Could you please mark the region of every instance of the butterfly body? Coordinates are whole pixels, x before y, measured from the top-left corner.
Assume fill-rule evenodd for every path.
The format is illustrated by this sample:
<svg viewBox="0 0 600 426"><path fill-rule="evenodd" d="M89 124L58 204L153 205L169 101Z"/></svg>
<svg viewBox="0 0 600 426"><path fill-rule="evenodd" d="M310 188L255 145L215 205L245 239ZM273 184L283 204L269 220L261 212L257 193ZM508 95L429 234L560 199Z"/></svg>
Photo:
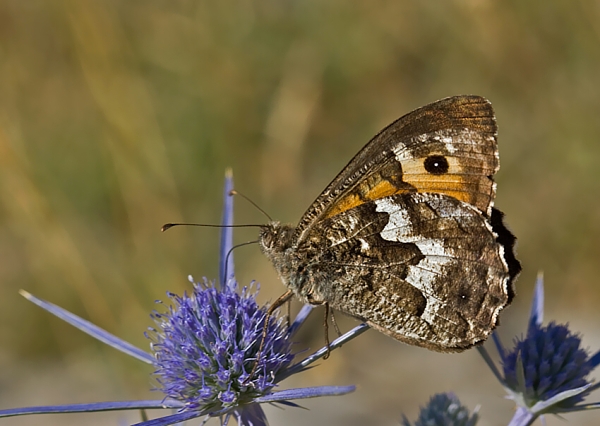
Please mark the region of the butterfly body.
<svg viewBox="0 0 600 426"><path fill-rule="evenodd" d="M274 265L283 282L304 303L325 304L365 321L374 328L400 341L442 352L461 351L483 341L497 325L499 312L510 303L513 296L512 282L521 268L513 253L514 238L502 222L502 213L492 207L496 189L492 176L499 168L495 119L489 102L478 96L459 96L442 100L414 111L394 122L376 136L358 153L309 208L296 227L272 223L263 227L259 238L261 249Z"/></svg>

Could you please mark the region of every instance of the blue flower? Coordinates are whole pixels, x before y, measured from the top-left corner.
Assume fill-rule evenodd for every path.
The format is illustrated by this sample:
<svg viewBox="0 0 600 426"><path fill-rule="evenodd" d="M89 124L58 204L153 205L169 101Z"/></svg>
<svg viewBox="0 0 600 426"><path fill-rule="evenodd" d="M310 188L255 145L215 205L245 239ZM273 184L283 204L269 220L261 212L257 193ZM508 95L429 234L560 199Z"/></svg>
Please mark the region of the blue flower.
<svg viewBox="0 0 600 426"><path fill-rule="evenodd" d="M503 374L499 372L486 350L482 347L478 348L485 361L508 393L508 398L514 400L518 407L510 425L531 425L535 419L544 414L559 414L589 409L600 408L600 403L583 404L583 399L600 385L590 383L586 377L600 362L600 351L591 356L581 346L581 337L572 333L566 325L560 325L553 322L543 327L543 278L540 274L536 283L526 338L516 339L514 348L507 352L495 333L493 338L501 358Z"/></svg>
<svg viewBox="0 0 600 426"><path fill-rule="evenodd" d="M23 291L21 292L27 299L83 331L125 353L154 366L159 389L164 393L164 399L145 401L125 401L34 407L0 410L0 417L35 414L162 408L178 409L177 413L152 420L140 422L138 426L168 425L203 416L220 418L223 425L233 416L241 426L255 426L268 425L261 403L277 403L288 406L298 406L292 400L344 394L354 391L355 386L326 386L275 391L276 386L287 377L306 370L308 366L328 353L328 348L323 348L293 365L292 340L295 332L305 320L312 308L306 305L288 328L275 318L270 318L262 349L259 353L268 308L259 306L255 300L257 291L245 286L239 293L233 272L232 239L231 227L233 207L231 195L232 179L228 173L225 187L224 230L222 234L220 264L221 285L217 287L207 281L195 283L192 294L180 296L168 294L173 304L163 313L155 311L152 315L158 327L146 335L152 340L152 354L140 349L63 309ZM362 324L332 342L329 349L333 350L367 330L368 326Z"/></svg>
<svg viewBox="0 0 600 426"><path fill-rule="evenodd" d="M452 393L440 393L431 397L429 402L426 406L421 408L418 419L413 426L474 426L478 419L477 408L471 416L468 409L462 405L460 401L456 395ZM405 416L403 416L402 426L411 426L411 424Z"/></svg>
<svg viewBox="0 0 600 426"><path fill-rule="evenodd" d="M279 321L270 320L263 349L259 352L267 310L259 307L255 300L256 293L245 287L240 294L230 284L220 291L206 281L202 283L194 283L194 294L182 296L170 295L174 305L166 314L155 312L153 316L158 326L152 336L157 369L155 373L163 393L173 399L184 402L186 410L210 410L218 412L249 403L256 398L269 393L276 385L281 372L286 371L294 357L291 351L292 344L286 327ZM254 368L255 374L249 376Z"/></svg>

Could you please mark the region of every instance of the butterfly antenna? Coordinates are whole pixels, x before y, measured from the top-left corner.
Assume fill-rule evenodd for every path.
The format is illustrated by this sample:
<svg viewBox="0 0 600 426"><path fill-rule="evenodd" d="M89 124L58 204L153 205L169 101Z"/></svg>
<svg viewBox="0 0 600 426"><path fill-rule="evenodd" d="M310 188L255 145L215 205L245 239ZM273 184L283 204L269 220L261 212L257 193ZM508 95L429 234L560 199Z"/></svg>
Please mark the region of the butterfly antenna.
<svg viewBox="0 0 600 426"><path fill-rule="evenodd" d="M229 270L228 269L228 263L231 255L234 249L248 245L255 244L259 243L259 240L252 240L254 241L249 241L235 245L227 252L225 259L225 271ZM223 277L222 283L226 283L227 276L223 276L222 279Z"/></svg>
<svg viewBox="0 0 600 426"><path fill-rule="evenodd" d="M229 194L230 195L238 195L240 196L255 207L256 208L264 215L268 218L270 222L274 222L273 221L272 217L252 200L248 197L241 193L235 190L231 190Z"/></svg>
<svg viewBox="0 0 600 426"><path fill-rule="evenodd" d="M161 232L164 232L173 227L180 226L193 226L202 227L225 228L259 227L258 228L265 226L260 224L250 224L228 225L202 224L194 223L167 223L161 227Z"/></svg>

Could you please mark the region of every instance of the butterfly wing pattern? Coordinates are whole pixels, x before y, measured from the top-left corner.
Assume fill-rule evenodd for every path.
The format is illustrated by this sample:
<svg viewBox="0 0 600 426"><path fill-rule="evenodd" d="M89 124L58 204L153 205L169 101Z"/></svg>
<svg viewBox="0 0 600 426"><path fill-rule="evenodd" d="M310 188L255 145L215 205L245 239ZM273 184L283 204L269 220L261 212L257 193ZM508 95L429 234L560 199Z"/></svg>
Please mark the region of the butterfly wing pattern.
<svg viewBox="0 0 600 426"><path fill-rule="evenodd" d="M513 282L521 267L514 254L515 238L503 224L501 212L493 208L496 187L493 178L499 167L495 118L490 102L479 96L456 96L427 105L400 118L376 135L348 164L308 209L296 227L272 223L261 228L260 248L272 262L285 285L304 303L325 304L367 322L372 327L400 341L442 352L462 351L486 339L497 324L499 312L509 304L514 294Z"/></svg>

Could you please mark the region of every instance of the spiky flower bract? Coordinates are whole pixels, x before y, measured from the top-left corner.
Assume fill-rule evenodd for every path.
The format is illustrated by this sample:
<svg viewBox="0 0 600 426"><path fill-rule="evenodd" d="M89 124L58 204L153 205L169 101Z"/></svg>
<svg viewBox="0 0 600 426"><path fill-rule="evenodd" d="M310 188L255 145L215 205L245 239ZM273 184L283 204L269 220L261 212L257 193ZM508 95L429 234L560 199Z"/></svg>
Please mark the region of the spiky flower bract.
<svg viewBox="0 0 600 426"><path fill-rule="evenodd" d="M596 408L600 407L599 403L583 404L584 399L600 385L590 383L587 376L600 362L600 351L591 356L581 346L581 338L569 330L568 326L550 322L547 326L543 326L543 279L540 274L536 283L527 333L525 337L516 339L513 349L507 351L495 333L493 338L501 358L503 374L498 371L486 350L482 347L478 348L485 360L508 393L508 398L516 401L517 409L510 426L523 426L532 424L537 418L544 414L559 414Z"/></svg>
<svg viewBox="0 0 600 426"><path fill-rule="evenodd" d="M463 406L457 396L453 393L440 393L431 397L427 405L421 408L418 419L412 425L404 415L403 417L402 426L473 426L477 423L478 417L477 411L471 414L467 408Z"/></svg>

